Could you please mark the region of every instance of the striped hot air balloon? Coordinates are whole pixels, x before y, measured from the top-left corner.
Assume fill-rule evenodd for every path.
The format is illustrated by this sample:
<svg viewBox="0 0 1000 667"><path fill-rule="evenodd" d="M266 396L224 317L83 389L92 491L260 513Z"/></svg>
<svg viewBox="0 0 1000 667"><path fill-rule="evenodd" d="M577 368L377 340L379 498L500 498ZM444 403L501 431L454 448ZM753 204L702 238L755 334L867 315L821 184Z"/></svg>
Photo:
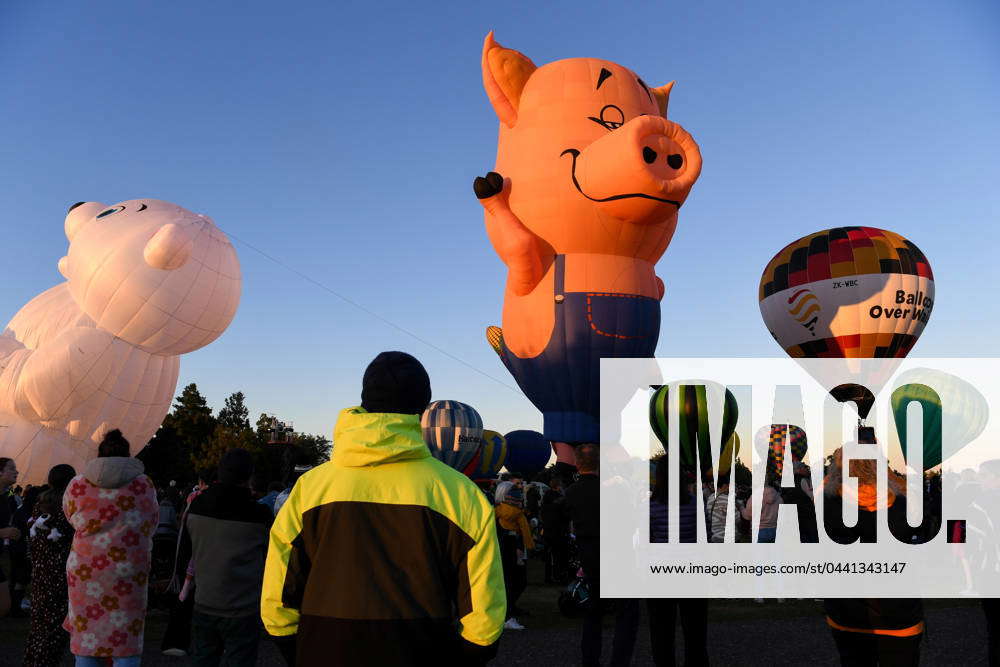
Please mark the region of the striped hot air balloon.
<svg viewBox="0 0 1000 667"><path fill-rule="evenodd" d="M484 430L482 438L483 443L479 452L479 458L475 467L471 474L472 479L476 481L484 481L494 479L505 462L507 455L507 442L503 435L491 430Z"/></svg>
<svg viewBox="0 0 1000 667"><path fill-rule="evenodd" d="M793 242L777 253L764 270L759 287L760 310L766 325L781 347L792 357L819 358L868 358L905 357L923 331L934 305L933 275L927 259L916 245L894 232L868 227L840 227L811 234Z"/></svg>
<svg viewBox="0 0 1000 667"><path fill-rule="evenodd" d="M469 405L456 401L442 400L433 402L427 407L421 417L421 425L423 437L433 456L453 468L464 472L476 455L482 444L483 426L482 418L476 410Z"/></svg>
<svg viewBox="0 0 1000 667"><path fill-rule="evenodd" d="M649 405L649 419L652 430L667 451L669 434L668 403L672 394L678 402L680 461L681 465L694 466L696 441L710 443L709 420L709 405L716 406L722 402L722 424L720 462L720 472L724 473L728 471L731 459L739 454L739 437L734 433L738 417L738 406L735 396L720 384L707 381L693 380L661 386L654 392ZM706 450L701 461L701 468L706 471L713 466Z"/></svg>

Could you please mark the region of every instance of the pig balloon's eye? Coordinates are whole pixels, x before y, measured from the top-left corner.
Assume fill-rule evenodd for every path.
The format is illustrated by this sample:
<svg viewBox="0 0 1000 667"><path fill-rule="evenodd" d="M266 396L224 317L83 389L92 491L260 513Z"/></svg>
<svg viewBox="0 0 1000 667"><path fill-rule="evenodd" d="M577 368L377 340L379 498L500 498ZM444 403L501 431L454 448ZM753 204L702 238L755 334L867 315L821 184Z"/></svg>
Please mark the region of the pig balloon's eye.
<svg viewBox="0 0 1000 667"><path fill-rule="evenodd" d="M600 111L600 117L588 117L588 119L595 122L609 130L616 130L624 124L624 115L621 109L614 105L607 105Z"/></svg>
<svg viewBox="0 0 1000 667"><path fill-rule="evenodd" d="M123 206L117 206L105 210L97 215L96 218L97 219L105 218L121 211L126 207Z"/></svg>

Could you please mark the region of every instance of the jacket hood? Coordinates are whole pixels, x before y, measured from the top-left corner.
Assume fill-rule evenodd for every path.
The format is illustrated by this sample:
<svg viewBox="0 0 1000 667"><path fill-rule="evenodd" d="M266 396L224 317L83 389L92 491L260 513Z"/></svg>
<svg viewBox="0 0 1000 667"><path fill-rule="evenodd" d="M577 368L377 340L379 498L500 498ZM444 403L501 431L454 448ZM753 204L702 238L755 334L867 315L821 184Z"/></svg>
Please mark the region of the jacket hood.
<svg viewBox="0 0 1000 667"><path fill-rule="evenodd" d="M331 461L334 465L348 467L359 467L430 458L430 451L422 437L419 415L388 413L369 413L359 406L341 410L334 431L334 447Z"/></svg>
<svg viewBox="0 0 1000 667"><path fill-rule="evenodd" d="M137 459L129 457L100 457L89 461L84 471L84 477L96 486L108 489L119 488L129 483L144 472L144 464Z"/></svg>

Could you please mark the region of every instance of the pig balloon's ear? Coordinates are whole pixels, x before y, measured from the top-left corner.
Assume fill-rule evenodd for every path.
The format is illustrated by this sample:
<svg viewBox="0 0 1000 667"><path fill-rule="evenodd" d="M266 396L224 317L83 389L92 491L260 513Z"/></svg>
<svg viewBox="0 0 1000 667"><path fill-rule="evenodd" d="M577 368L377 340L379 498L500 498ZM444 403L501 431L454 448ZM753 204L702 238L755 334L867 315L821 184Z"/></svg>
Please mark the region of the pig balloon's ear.
<svg viewBox="0 0 1000 667"><path fill-rule="evenodd" d="M537 68L530 59L517 51L505 48L495 41L492 30L485 38L482 54L482 71L484 87L498 118L509 127L516 125L519 102L522 91L528 79Z"/></svg>
<svg viewBox="0 0 1000 667"><path fill-rule="evenodd" d="M660 109L661 114L666 118L670 93L676 81L672 81L669 83L660 87L651 89Z"/></svg>
<svg viewBox="0 0 1000 667"><path fill-rule="evenodd" d="M172 270L182 267L187 261L193 248L193 239L186 227L171 223L162 226L147 243L144 249L144 258L147 264L154 268L164 270Z"/></svg>

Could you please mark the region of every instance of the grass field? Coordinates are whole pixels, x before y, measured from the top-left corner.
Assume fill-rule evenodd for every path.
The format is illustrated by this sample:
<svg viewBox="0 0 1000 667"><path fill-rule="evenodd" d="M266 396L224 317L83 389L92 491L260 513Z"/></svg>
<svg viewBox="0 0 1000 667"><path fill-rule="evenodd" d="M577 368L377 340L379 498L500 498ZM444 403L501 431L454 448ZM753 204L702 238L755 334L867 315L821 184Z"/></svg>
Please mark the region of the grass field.
<svg viewBox="0 0 1000 667"><path fill-rule="evenodd" d="M720 665L837 665L836 652L822 615L822 604L813 600L790 600L779 604L773 599L760 604L744 599L711 600L709 608L709 652L713 664ZM492 664L501 667L579 665L580 621L560 615L556 602L561 587L542 585L542 564L532 559L529 563L529 586L518 604L531 614L520 618L527 630L504 632L498 657ZM985 665L985 624L977 601L971 599L926 601L928 632L922 646L922 665ZM30 628L28 619L0 618L0 667L20 665L24 642ZM161 656L159 650L167 619L167 611L153 608L147 617L143 665L187 665L189 659ZM650 665L649 628L643 611L632 664L639 666ZM262 637L258 667L281 667L284 663L271 643ZM605 656L610 655L613 621L610 617L605 620ZM62 665L73 665L68 653ZM678 651L683 646L678 630Z"/></svg>

